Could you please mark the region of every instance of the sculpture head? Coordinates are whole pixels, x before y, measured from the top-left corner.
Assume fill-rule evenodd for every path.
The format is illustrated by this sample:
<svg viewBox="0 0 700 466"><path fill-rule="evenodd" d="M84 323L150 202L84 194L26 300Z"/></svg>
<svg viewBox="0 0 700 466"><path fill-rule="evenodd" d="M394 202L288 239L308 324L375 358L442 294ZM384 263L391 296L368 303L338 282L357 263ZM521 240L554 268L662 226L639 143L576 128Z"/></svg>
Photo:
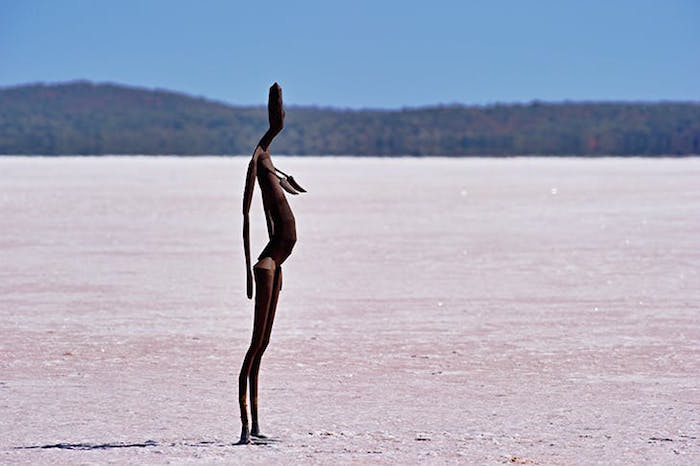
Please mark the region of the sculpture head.
<svg viewBox="0 0 700 466"><path fill-rule="evenodd" d="M279 132L283 126L285 115L282 100L282 90L278 83L275 82L270 88L269 92L268 107L268 114L270 129Z"/></svg>

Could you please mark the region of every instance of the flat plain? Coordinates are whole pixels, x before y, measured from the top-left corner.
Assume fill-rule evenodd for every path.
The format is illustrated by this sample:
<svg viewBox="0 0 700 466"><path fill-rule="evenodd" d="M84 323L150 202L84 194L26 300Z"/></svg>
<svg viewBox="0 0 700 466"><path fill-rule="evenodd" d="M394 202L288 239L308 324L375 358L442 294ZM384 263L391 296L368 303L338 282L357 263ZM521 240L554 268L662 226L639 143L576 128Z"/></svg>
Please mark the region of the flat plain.
<svg viewBox="0 0 700 466"><path fill-rule="evenodd" d="M302 464L700 464L700 159L532 158L418 159L273 157L275 164L310 191L289 200L297 219L299 241L284 268L285 277L271 344L263 360L260 385L261 428L274 439L264 445L235 446L240 430L237 402L237 375L252 329L252 302L246 299L241 230L241 195L248 158L174 158L124 157L0 158L0 464ZM266 236L259 193L255 191L252 234L254 255L264 246Z"/></svg>

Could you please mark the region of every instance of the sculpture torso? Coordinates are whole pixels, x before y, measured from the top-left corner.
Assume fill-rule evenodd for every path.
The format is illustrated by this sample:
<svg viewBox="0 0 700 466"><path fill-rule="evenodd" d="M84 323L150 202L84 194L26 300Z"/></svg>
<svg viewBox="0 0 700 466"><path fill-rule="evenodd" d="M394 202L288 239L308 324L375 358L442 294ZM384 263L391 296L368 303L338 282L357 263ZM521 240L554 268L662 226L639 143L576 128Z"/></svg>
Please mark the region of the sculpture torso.
<svg viewBox="0 0 700 466"><path fill-rule="evenodd" d="M271 241L259 257L271 256L279 265L287 258L296 240L296 229L294 216L281 187L279 179L274 173L274 167L269 152L261 151L258 156L256 169L258 182L261 190L264 209L269 216L268 223L271 219L272 226L268 224Z"/></svg>

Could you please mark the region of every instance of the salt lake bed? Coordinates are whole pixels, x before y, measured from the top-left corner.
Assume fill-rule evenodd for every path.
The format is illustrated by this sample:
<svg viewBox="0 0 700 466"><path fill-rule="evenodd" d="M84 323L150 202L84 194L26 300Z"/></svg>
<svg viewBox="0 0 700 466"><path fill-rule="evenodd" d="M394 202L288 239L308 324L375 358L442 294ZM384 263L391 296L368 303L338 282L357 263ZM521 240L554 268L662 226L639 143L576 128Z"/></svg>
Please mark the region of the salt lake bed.
<svg viewBox="0 0 700 466"><path fill-rule="evenodd" d="M245 297L245 273L241 235L241 197L248 158L103 157L0 158L0 464L148 463L371 464L700 464L700 159L602 159L532 158L420 159L273 157L276 165L293 176L309 193L289 199L297 219L298 242L288 262L271 344L263 360L260 379L260 428L275 440L265 445L233 446L238 438L237 375L252 329L252 302ZM258 190L253 203L252 247L256 256L267 235Z"/></svg>

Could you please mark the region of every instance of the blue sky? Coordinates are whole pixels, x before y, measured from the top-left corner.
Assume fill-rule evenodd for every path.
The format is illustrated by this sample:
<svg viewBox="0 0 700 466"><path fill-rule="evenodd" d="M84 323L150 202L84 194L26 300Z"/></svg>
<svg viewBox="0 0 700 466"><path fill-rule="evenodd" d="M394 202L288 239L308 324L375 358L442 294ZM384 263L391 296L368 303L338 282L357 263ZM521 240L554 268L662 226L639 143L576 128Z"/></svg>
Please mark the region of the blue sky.
<svg viewBox="0 0 700 466"><path fill-rule="evenodd" d="M30 82L53 82L80 79L176 90L234 104L264 104L269 84L277 80L283 87L287 104L351 107L393 108L440 104L583 100L700 100L700 0L523 1L361 1L158 1L0 0L0 87Z"/></svg>

